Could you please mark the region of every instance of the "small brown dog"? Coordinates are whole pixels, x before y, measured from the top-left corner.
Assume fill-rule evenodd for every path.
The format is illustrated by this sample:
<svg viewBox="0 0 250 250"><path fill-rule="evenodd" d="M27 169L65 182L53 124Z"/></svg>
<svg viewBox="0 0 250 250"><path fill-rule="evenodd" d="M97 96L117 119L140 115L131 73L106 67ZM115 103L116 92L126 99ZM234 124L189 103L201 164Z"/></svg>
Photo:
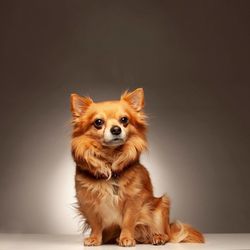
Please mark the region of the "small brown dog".
<svg viewBox="0 0 250 250"><path fill-rule="evenodd" d="M144 103L144 96L143 89L139 88L132 92L125 92L119 100L94 103L90 97L82 97L76 94L71 94L71 109L73 116L72 153L76 165L75 186L79 212L86 219L86 223L91 229L91 235L84 239L84 245L91 246L117 242L121 246L133 246L137 243L146 243L158 245L168 242L204 242L203 235L188 225L178 222L169 224L169 200L167 196L156 198L153 194L153 190L149 174L145 167L140 164L139 159L142 152L147 148L146 133L146 117L143 111Z"/></svg>

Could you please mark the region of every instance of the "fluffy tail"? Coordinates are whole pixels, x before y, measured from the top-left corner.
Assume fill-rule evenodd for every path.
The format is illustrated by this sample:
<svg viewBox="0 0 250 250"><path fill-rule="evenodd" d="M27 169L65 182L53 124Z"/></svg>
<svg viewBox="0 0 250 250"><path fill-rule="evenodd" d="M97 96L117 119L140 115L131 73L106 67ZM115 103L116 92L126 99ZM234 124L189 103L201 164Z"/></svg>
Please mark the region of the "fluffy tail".
<svg viewBox="0 0 250 250"><path fill-rule="evenodd" d="M204 238L202 234L195 229L190 226L191 225L180 223L182 222L176 221L175 223L171 223L170 226L170 242L176 243L180 242L191 243L204 243Z"/></svg>

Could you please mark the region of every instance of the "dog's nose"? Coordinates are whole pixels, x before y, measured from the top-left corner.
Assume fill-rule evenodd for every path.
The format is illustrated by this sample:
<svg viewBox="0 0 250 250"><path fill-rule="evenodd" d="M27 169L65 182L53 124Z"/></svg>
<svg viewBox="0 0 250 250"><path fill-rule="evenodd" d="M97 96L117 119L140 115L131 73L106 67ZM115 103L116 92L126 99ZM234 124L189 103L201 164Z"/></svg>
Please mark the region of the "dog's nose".
<svg viewBox="0 0 250 250"><path fill-rule="evenodd" d="M121 132L121 128L118 126L113 126L113 128L112 126L110 130L113 135L119 135Z"/></svg>

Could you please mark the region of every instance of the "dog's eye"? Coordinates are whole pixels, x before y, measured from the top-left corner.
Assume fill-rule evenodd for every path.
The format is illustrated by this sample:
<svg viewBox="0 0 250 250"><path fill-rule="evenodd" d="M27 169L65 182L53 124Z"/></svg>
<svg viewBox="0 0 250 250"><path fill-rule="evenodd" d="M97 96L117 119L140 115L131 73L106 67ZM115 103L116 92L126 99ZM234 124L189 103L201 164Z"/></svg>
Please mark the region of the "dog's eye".
<svg viewBox="0 0 250 250"><path fill-rule="evenodd" d="M105 122L101 119L96 119L94 122L94 126L98 129L100 129L104 123Z"/></svg>
<svg viewBox="0 0 250 250"><path fill-rule="evenodd" d="M121 123L125 125L128 124L129 120L127 117L122 117L120 120Z"/></svg>

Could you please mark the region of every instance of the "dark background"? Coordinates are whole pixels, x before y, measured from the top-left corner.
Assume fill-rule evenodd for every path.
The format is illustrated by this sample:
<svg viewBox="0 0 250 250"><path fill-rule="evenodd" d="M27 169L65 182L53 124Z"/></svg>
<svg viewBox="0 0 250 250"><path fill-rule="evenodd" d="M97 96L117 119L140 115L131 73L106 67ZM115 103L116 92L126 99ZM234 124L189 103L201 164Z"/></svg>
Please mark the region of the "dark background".
<svg viewBox="0 0 250 250"><path fill-rule="evenodd" d="M249 51L250 37L250 1L118 1L55 1L51 0L31 1L3 1L0 6L1 44L1 67L0 82L1 86L0 159L0 232L55 233L76 233L77 220L70 205L74 200L74 166L70 153L70 127L69 96L73 91L83 95L90 95L97 101L119 98L121 91L143 86L146 96L146 110L150 118L149 138L150 152L142 157L151 174L157 196L167 191L172 201L172 219L179 219L198 227L201 231L211 233L250 232L250 99L250 55Z"/></svg>

